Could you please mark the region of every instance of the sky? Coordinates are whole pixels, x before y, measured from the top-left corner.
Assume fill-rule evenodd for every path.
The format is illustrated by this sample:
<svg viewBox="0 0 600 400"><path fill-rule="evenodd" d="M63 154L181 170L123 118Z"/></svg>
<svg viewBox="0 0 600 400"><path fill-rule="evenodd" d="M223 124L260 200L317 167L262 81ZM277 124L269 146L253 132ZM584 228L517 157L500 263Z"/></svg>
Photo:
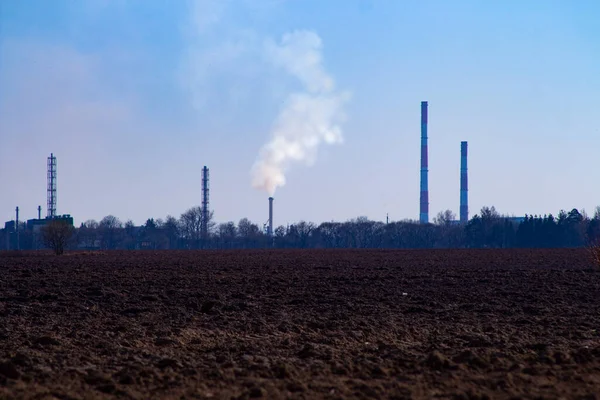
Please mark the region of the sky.
<svg viewBox="0 0 600 400"><path fill-rule="evenodd" d="M429 102L429 164L430 220L442 209L459 210L460 140L469 141L469 207L471 216L487 205L509 215L557 213L562 209L581 208L591 213L600 202L600 73L600 3L595 1L371 0L137 0L24 0L0 2L0 221L13 220L15 207L19 205L22 219L36 218L38 204L46 211L46 161L51 152L57 157L58 214L71 214L77 223L110 215L142 225L146 219L176 216L201 203L201 168L210 167L210 207L217 222L237 221L245 216L262 225L268 218L268 196L274 194L275 226L300 221L343 221L363 215L375 220L419 219L420 101Z"/></svg>

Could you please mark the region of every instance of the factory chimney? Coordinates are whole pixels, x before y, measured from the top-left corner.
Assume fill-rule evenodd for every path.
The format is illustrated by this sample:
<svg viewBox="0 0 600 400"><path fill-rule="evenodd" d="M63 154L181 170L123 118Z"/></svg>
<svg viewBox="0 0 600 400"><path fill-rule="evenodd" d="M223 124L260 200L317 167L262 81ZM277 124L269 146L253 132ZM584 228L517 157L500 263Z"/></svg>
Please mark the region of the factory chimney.
<svg viewBox="0 0 600 400"><path fill-rule="evenodd" d="M461 141L461 160L460 183L460 222L464 224L468 223L468 178L467 159L467 155L468 141Z"/></svg>
<svg viewBox="0 0 600 400"><path fill-rule="evenodd" d="M269 197L269 211L268 230L268 234L269 236L273 236L273 197Z"/></svg>
<svg viewBox="0 0 600 400"><path fill-rule="evenodd" d="M41 218L41 214L42 208L40 204L38 207L38 220L42 219Z"/></svg>
<svg viewBox="0 0 600 400"><path fill-rule="evenodd" d="M16 237L16 250L20 250L19 231L19 208L17 205L16 210L16 219L15 223Z"/></svg>
<svg viewBox="0 0 600 400"><path fill-rule="evenodd" d="M202 238L206 239L208 235L209 205L209 170L205 165L202 170L202 219L201 230Z"/></svg>
<svg viewBox="0 0 600 400"><path fill-rule="evenodd" d="M428 111L428 105L427 101L421 101L421 161L420 184L420 223L425 224L429 223L429 206L428 183L428 158L427 135Z"/></svg>

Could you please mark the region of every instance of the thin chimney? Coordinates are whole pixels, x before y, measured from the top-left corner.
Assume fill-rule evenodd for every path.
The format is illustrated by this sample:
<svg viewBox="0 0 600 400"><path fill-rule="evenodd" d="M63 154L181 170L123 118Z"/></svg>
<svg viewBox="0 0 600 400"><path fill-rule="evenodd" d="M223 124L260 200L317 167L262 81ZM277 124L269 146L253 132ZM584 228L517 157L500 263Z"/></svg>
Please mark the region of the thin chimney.
<svg viewBox="0 0 600 400"><path fill-rule="evenodd" d="M468 223L468 167L467 169L468 141L461 141L461 160L460 183L460 223Z"/></svg>
<svg viewBox="0 0 600 400"><path fill-rule="evenodd" d="M16 210L16 219L15 223L16 237L16 249L19 250L20 250L19 234L19 208L17 205L15 212Z"/></svg>
<svg viewBox="0 0 600 400"><path fill-rule="evenodd" d="M269 208L268 235L271 236L273 235L273 197L269 197Z"/></svg>

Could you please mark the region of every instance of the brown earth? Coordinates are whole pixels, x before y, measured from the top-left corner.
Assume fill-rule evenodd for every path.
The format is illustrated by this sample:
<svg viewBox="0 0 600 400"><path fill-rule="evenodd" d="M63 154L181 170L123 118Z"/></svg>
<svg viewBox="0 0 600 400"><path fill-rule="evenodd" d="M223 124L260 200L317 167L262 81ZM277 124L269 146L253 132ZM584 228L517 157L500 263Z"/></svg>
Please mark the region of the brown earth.
<svg viewBox="0 0 600 400"><path fill-rule="evenodd" d="M72 253L61 257L31 255L9 257L0 255L0 398L82 399L109 398L308 398L449 398L456 399L519 398L597 399L600 393L600 270L592 269L585 250L442 250L438 251L285 251Z"/></svg>

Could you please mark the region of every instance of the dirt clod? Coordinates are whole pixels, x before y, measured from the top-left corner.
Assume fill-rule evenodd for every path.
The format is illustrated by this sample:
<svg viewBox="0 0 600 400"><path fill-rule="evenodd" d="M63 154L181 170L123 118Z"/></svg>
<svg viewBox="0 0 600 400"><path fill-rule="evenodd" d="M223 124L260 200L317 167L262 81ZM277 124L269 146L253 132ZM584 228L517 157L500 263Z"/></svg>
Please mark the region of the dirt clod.
<svg viewBox="0 0 600 400"><path fill-rule="evenodd" d="M0 363L0 375L2 375L10 379L17 379L21 376L19 372L13 362L7 361L8 362L4 362Z"/></svg>
<svg viewBox="0 0 600 400"><path fill-rule="evenodd" d="M60 342L56 339L50 336L42 336L36 339L35 338L35 343L40 345L43 346L56 346L60 345Z"/></svg>

